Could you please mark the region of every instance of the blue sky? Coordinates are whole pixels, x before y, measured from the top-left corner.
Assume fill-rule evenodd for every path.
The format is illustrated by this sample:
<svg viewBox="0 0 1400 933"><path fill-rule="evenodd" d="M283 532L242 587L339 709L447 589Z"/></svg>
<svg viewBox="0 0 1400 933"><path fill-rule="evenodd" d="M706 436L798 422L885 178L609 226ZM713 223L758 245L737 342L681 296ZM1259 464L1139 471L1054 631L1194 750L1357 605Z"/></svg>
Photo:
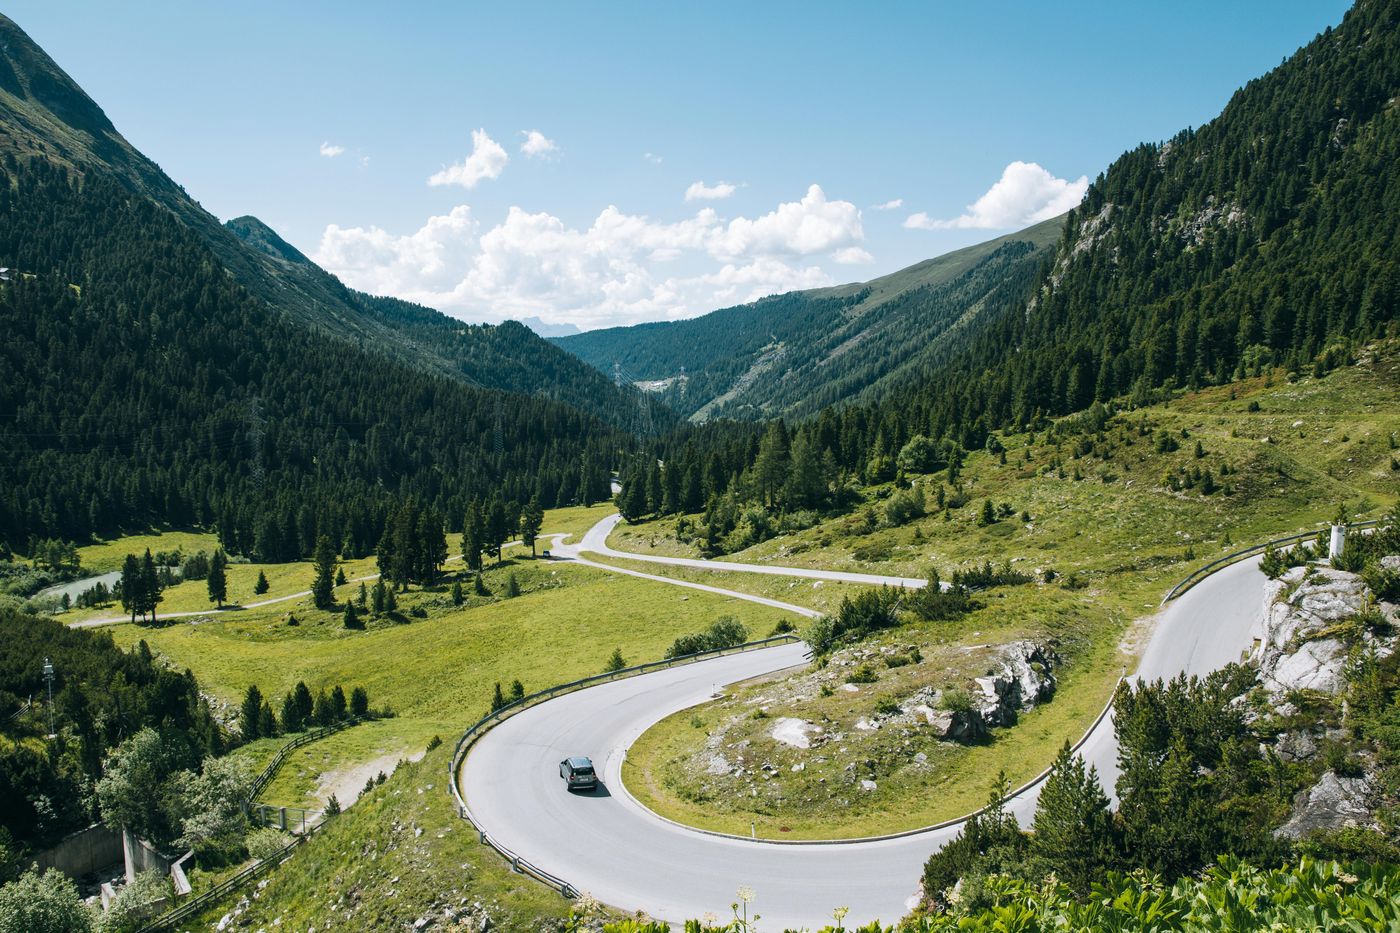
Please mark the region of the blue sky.
<svg viewBox="0 0 1400 933"><path fill-rule="evenodd" d="M791 288L866 279L1008 231L1074 203L1083 185L1125 149L1210 120L1243 82L1266 71L1346 12L1339 0L1142 3L790 3L624 4L114 3L10 0L4 9L93 96L125 135L221 219L251 212L355 287L417 300L473 321L532 316L589 327L686 316Z"/></svg>

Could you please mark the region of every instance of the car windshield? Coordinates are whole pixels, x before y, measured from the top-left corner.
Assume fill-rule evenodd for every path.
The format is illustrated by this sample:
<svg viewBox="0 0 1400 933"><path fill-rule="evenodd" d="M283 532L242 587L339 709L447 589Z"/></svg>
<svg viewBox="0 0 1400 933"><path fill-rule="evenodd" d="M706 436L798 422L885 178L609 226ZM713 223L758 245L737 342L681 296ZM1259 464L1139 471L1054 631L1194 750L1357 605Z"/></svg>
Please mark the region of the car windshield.
<svg viewBox="0 0 1400 933"><path fill-rule="evenodd" d="M595 773L592 767L575 767L573 770L574 774L582 776L591 776Z"/></svg>

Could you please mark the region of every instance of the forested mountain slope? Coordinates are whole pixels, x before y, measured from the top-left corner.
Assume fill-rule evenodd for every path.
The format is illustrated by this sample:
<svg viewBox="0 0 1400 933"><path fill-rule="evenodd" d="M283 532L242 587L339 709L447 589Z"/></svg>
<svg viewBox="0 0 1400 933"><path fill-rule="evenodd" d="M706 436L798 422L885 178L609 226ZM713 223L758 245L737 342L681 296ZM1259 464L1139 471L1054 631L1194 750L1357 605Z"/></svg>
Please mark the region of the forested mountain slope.
<svg viewBox="0 0 1400 933"><path fill-rule="evenodd" d="M654 388L674 408L698 421L722 416L744 418L808 415L834 403L881 397L887 390L934 366L978 332L984 309L1025 293L1062 231L1063 216L1007 236L931 259L869 282L779 295L687 320L594 331L553 341L607 373L616 362L634 379L664 383Z"/></svg>
<svg viewBox="0 0 1400 933"><path fill-rule="evenodd" d="M1154 387L1220 382L1270 363L1325 368L1345 358L1347 344L1395 329L1400 286L1400 1L1360 0L1336 29L1327 30L1272 71L1239 89L1219 117L1199 129L1186 129L1164 144L1143 144L1119 157L1090 187L1082 204L1072 212L1052 264L1024 299L1003 303L965 353L922 383L921 389L888 405L929 434L980 435L974 427L1029 423L1038 413L1063 414L1130 392L1139 398Z"/></svg>
<svg viewBox="0 0 1400 933"><path fill-rule="evenodd" d="M37 156L82 175L95 171L112 177L131 193L157 202L204 242L242 287L299 322L355 341L366 349L395 357L408 364L478 386L529 392L567 401L623 427L632 426L641 403L634 392L617 390L610 380L524 330L509 324L501 335L493 326L470 326L429 309L387 299L377 301L347 288L255 218L241 217L222 225L119 134L101 109L12 20L0 17L0 155ZM653 423L669 424L669 414L654 402L649 413Z"/></svg>
<svg viewBox="0 0 1400 933"><path fill-rule="evenodd" d="M216 524L230 548L248 551L256 541L277 542L278 559L308 551L318 532L368 549L392 500L411 495L458 525L467 500L499 491L518 502L538 495L543 505L608 495L608 470L631 438L599 417L629 426L637 420L638 398L517 326L470 328L423 308L351 293L255 221L241 223L241 238L226 230L118 135L100 111L13 23L0 16L0 264L13 270L0 295L0 543L22 548L30 535L82 538L160 522ZM545 388L528 396L479 388L479 383L524 391ZM579 401L595 414L547 397Z"/></svg>

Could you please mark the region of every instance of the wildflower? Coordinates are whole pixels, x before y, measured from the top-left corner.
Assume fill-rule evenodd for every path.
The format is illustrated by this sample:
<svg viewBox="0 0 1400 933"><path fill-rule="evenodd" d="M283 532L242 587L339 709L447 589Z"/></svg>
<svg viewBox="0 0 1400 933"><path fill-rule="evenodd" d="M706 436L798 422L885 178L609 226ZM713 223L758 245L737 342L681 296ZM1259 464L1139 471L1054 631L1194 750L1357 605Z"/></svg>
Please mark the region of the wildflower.
<svg viewBox="0 0 1400 933"><path fill-rule="evenodd" d="M848 913L850 908L847 906L839 906L833 909L833 916L838 930L844 929L843 922Z"/></svg>
<svg viewBox="0 0 1400 933"><path fill-rule="evenodd" d="M706 912L702 917L702 921L705 928L713 928L718 922L718 916L713 912Z"/></svg>
<svg viewBox="0 0 1400 933"><path fill-rule="evenodd" d="M746 904L752 902L756 894L751 887L746 885L740 885L736 894L740 901Z"/></svg>
<svg viewBox="0 0 1400 933"><path fill-rule="evenodd" d="M1337 875L1338 880L1346 884L1356 884L1358 881L1358 877L1348 872L1342 872Z"/></svg>

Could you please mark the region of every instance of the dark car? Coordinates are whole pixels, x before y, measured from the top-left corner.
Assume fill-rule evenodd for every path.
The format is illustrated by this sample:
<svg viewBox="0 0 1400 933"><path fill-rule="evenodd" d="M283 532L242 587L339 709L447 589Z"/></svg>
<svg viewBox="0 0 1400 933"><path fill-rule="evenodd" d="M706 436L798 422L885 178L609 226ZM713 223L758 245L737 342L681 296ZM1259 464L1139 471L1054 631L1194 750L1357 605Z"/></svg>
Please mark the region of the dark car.
<svg viewBox="0 0 1400 933"><path fill-rule="evenodd" d="M566 781L567 790L592 790L596 788L598 783L596 774L592 762L588 757L569 757L560 763L559 771L561 777Z"/></svg>

